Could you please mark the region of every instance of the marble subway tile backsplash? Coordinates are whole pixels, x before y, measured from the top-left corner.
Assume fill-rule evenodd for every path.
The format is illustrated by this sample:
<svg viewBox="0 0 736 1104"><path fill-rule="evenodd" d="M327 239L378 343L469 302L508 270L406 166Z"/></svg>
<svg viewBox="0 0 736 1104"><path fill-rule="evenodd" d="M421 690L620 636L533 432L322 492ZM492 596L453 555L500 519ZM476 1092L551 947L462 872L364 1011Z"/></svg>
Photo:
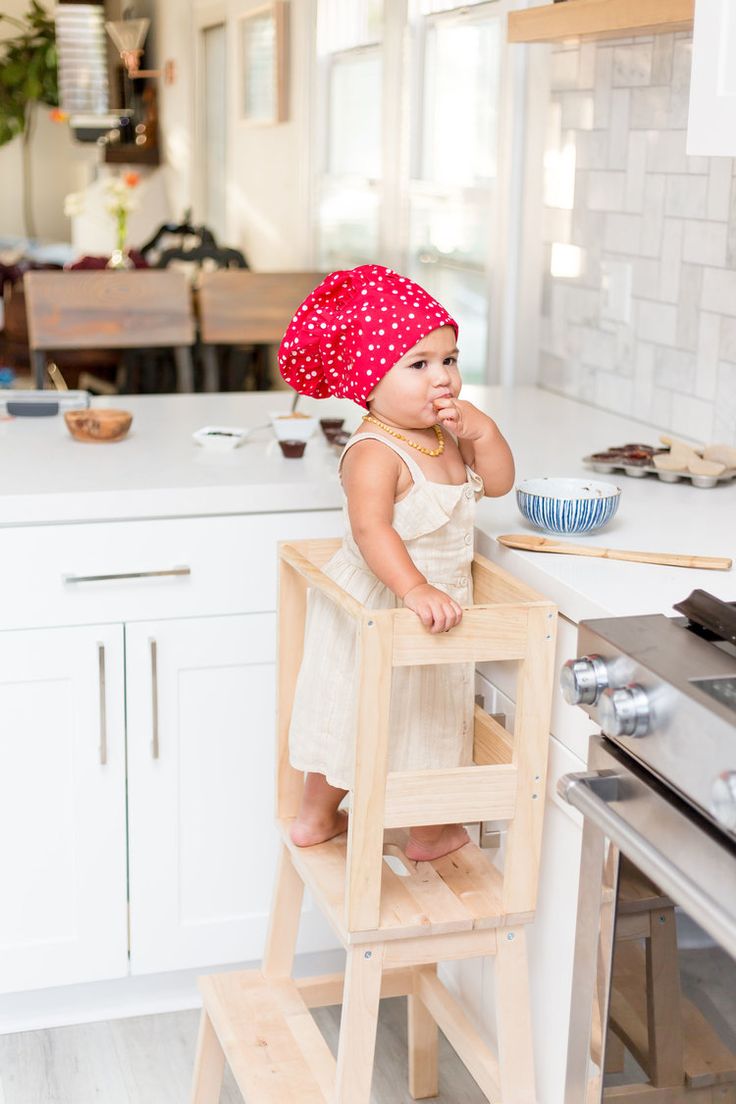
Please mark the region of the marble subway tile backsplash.
<svg viewBox="0 0 736 1104"><path fill-rule="evenodd" d="M736 192L734 160L686 156L686 136L692 40L686 33L617 41L556 47L551 59L551 93L545 161L545 256L539 381L542 386L703 441L736 443Z"/></svg>

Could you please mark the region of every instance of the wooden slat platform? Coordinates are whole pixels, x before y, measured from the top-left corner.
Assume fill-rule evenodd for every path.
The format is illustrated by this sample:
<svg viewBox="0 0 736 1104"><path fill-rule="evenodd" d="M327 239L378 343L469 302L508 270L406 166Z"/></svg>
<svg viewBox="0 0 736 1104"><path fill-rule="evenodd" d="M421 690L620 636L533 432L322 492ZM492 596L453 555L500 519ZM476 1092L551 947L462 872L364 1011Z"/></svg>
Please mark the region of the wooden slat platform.
<svg viewBox="0 0 736 1104"><path fill-rule="evenodd" d="M293 1101L302 1104L330 1104L335 1075L335 1060L293 980L289 978L267 979L257 970L218 974L198 979L205 1009L212 1023L225 1056L246 1104L286 1104Z"/></svg>
<svg viewBox="0 0 736 1104"><path fill-rule="evenodd" d="M289 837L290 818L279 821L280 828L296 869L345 946L355 943L381 941L493 928L532 922L534 913L504 915L502 903L502 875L489 861L485 853L471 842L459 850L432 862L413 862L403 853L408 834L402 829L391 829L384 833L384 854L393 855L408 872L407 877L396 873L383 861L379 928L371 931L348 932L344 922L347 833L321 844L300 848L293 844Z"/></svg>

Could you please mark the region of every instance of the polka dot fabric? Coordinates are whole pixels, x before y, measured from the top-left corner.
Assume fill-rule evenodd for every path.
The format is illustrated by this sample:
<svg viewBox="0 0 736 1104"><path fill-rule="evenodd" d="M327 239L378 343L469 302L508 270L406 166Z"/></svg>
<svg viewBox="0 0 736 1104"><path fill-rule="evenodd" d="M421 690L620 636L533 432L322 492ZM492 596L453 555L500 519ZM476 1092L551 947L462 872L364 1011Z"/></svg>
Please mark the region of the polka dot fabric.
<svg viewBox="0 0 736 1104"><path fill-rule="evenodd" d="M349 398L366 408L369 395L378 382L408 350L434 329L450 324L458 333L458 325L437 301L413 281L379 265L363 265L351 270L333 272L305 299L289 325L279 348L278 360L282 377L298 392L318 398L333 396Z"/></svg>

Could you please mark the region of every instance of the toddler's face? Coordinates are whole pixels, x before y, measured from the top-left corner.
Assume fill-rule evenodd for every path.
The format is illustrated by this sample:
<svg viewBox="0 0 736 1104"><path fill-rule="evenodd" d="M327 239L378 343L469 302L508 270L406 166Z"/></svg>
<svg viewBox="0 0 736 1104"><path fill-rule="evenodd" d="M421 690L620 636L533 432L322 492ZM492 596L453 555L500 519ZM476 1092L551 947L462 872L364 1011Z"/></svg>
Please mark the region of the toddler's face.
<svg viewBox="0 0 736 1104"><path fill-rule="evenodd" d="M430 427L436 423L435 399L458 396L462 384L458 367L458 353L454 329L449 325L434 330L405 353L373 389L368 400L371 413L410 428Z"/></svg>

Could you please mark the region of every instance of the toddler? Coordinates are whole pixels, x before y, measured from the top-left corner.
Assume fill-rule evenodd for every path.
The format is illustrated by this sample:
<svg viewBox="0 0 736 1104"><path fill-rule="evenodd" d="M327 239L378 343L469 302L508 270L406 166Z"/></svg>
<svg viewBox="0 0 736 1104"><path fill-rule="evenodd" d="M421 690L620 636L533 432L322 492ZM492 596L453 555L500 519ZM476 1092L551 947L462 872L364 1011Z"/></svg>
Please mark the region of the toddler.
<svg viewBox="0 0 736 1104"><path fill-rule="evenodd" d="M513 485L514 469L510 448L492 419L462 399L457 344L458 326L440 304L415 283L380 265L366 265L330 274L297 310L278 351L281 375L299 392L317 397L347 396L366 410L363 421L344 448L338 469L343 486L345 531L341 547L322 570L365 607L383 609L404 606L414 611L429 633L448 632L462 620L462 606L471 604L474 513L479 497L504 495ZM346 831L348 815L337 808L352 785L356 668L356 635L352 620L320 592L309 593L304 655L298 678L289 733L290 762L307 773L301 807L290 831L297 846L313 845ZM472 763L474 686L472 663L396 668L393 672L390 712L389 771L452 768ZM410 827L406 856L426 862L457 849L469 841L462 824Z"/></svg>

